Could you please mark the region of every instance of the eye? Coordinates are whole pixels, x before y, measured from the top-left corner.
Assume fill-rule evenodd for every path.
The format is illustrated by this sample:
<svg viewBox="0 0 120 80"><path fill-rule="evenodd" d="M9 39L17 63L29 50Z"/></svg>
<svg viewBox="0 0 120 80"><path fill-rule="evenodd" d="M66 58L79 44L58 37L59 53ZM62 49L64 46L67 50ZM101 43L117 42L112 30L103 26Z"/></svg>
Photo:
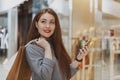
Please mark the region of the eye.
<svg viewBox="0 0 120 80"><path fill-rule="evenodd" d="M55 24L55 22L53 21L51 21L50 24Z"/></svg>
<svg viewBox="0 0 120 80"><path fill-rule="evenodd" d="M46 23L46 21L41 21L41 23Z"/></svg>

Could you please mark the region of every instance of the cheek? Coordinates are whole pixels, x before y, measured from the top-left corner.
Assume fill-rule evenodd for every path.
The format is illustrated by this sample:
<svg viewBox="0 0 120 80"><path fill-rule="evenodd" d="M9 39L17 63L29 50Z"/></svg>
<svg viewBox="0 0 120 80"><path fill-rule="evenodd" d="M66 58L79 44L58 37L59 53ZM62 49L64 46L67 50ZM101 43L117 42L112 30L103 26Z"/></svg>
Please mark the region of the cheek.
<svg viewBox="0 0 120 80"><path fill-rule="evenodd" d="M55 28L53 28L52 31L53 34L55 32Z"/></svg>
<svg viewBox="0 0 120 80"><path fill-rule="evenodd" d="M43 30L39 29L39 33L42 34L44 33Z"/></svg>
<svg viewBox="0 0 120 80"><path fill-rule="evenodd" d="M38 22L37 27L38 30L41 30L43 26L43 25Z"/></svg>
<svg viewBox="0 0 120 80"><path fill-rule="evenodd" d="M53 33L55 30L55 25L53 28Z"/></svg>
<svg viewBox="0 0 120 80"><path fill-rule="evenodd" d="M41 27L37 27L39 33L43 32L42 31L42 28Z"/></svg>

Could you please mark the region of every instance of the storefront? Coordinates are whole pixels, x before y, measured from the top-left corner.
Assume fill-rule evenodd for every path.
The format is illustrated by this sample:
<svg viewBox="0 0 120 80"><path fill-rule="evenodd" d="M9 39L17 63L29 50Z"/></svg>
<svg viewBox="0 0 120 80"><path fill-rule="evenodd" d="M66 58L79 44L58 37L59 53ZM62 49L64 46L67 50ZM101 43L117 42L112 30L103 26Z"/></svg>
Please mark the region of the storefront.
<svg viewBox="0 0 120 80"><path fill-rule="evenodd" d="M73 53L75 53L76 49L75 45L80 44L80 42L78 44L78 39L79 41L83 42L85 36L87 40L91 39L92 41L92 43L90 47L89 56L89 64L84 66L84 69L78 73L78 75L76 75L76 79L74 80L79 80L81 77L81 80L118 80L120 79L120 75L119 68L120 66L118 62L120 61L119 58L120 54L119 49L120 51L120 31L119 33L120 25L120 10L119 12L120 6L120 1L118 0L73 0L72 5L73 3L72 15L73 13L72 22L72 40L73 50L72 48ZM85 69L87 66L88 68L89 69ZM74 58L74 54L73 55Z"/></svg>
<svg viewBox="0 0 120 80"><path fill-rule="evenodd" d="M92 40L90 47L90 49L88 55L88 63L90 64L84 64L86 62L84 58L83 63L83 65L82 69L70 80L114 80L114 78L119 79L120 79L119 75L120 73L119 71L120 67L118 63L119 62L120 54L119 56L120 50L120 30L119 32L120 26L120 1L118 0L19 0L18 4L15 0L12 1L14 2L15 1L16 5L8 7L10 9L6 9L3 4L3 3L8 4L7 0L3 0L5 1L0 1L2 4L0 7L0 35L1 41L0 45L2 46L1 49L4 47L6 51L8 53L4 55L8 57L9 58L15 54L21 42L26 42L26 38L31 21L35 15L40 9L48 7L53 8L57 13L59 17L62 29L63 39L66 48L70 55L72 59L74 59L76 54L76 49L77 45L84 45L86 41L91 40ZM4 40L2 37L4 33ZM10 42L15 42L13 43ZM5 42L4 46L3 45Z"/></svg>

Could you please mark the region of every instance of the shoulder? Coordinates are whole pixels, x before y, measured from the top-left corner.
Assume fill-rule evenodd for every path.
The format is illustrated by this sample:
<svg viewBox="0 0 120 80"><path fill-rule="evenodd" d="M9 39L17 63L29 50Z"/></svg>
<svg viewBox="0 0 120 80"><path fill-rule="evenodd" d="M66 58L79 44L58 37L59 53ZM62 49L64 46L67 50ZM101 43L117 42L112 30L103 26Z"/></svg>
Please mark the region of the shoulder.
<svg viewBox="0 0 120 80"><path fill-rule="evenodd" d="M38 53L44 53L44 49L40 47L33 43L32 44L28 44L26 47L26 52L29 53L35 53L33 54Z"/></svg>

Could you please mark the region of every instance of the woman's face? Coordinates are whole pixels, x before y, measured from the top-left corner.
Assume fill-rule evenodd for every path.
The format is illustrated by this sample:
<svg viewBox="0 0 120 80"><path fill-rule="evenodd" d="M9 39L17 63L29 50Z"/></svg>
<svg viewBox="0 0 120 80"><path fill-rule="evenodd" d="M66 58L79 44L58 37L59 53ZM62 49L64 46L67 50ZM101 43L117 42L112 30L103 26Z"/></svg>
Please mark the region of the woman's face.
<svg viewBox="0 0 120 80"><path fill-rule="evenodd" d="M54 33L55 27L55 20L54 16L48 13L44 13L46 14L43 14L40 18L38 22L36 22L36 26L39 32L42 37L48 38Z"/></svg>

